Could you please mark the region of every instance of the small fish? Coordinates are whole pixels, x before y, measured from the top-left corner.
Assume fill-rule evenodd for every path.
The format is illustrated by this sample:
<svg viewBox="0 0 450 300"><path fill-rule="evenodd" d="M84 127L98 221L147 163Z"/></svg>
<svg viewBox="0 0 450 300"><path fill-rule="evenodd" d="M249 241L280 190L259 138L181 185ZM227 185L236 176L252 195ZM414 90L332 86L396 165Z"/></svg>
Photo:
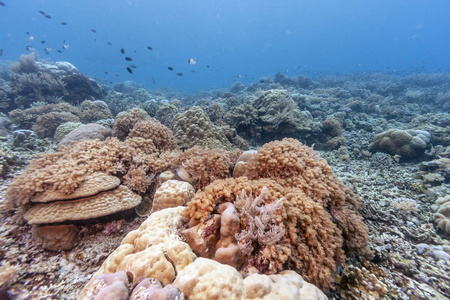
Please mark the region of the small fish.
<svg viewBox="0 0 450 300"><path fill-rule="evenodd" d="M52 48L50 47L45 47L44 50L46 53L47 54L51 52L52 50Z"/></svg>
<svg viewBox="0 0 450 300"><path fill-rule="evenodd" d="M131 69L132 68L136 68L137 67L133 64L130 64Z"/></svg>
<svg viewBox="0 0 450 300"><path fill-rule="evenodd" d="M121 50L120 50L122 54L125 54L125 51L122 47Z"/></svg>
<svg viewBox="0 0 450 300"><path fill-rule="evenodd" d="M193 73L197 72L195 70L191 70L192 74Z"/></svg>
<svg viewBox="0 0 450 300"><path fill-rule="evenodd" d="M108 45L112 45L112 43L111 42L107 42Z"/></svg>
<svg viewBox="0 0 450 300"><path fill-rule="evenodd" d="M3 54L3 50L4 49L0 48L0 56L4 55Z"/></svg>
<svg viewBox="0 0 450 300"><path fill-rule="evenodd" d="M127 67L127 71L131 74L133 73L130 67Z"/></svg>
<svg viewBox="0 0 450 300"><path fill-rule="evenodd" d="M172 67L168 67L168 70L173 71L174 69Z"/></svg>
<svg viewBox="0 0 450 300"><path fill-rule="evenodd" d="M45 15L45 18L49 19L53 18L49 15Z"/></svg>
<svg viewBox="0 0 450 300"><path fill-rule="evenodd" d="M108 71L104 71L104 74L108 75Z"/></svg>
<svg viewBox="0 0 450 300"><path fill-rule="evenodd" d="M95 29L92 29L90 30L94 33L98 33L97 32Z"/></svg>
<svg viewBox="0 0 450 300"><path fill-rule="evenodd" d="M67 22L61 22L62 25L67 25Z"/></svg>
<svg viewBox="0 0 450 300"><path fill-rule="evenodd" d="M176 73L177 76L183 76L183 73L179 72L181 73Z"/></svg>
<svg viewBox="0 0 450 300"><path fill-rule="evenodd" d="M70 46L67 44L65 44L61 47L65 50L68 49Z"/></svg>
<svg viewBox="0 0 450 300"><path fill-rule="evenodd" d="M189 58L188 61L189 64L191 65L195 65L196 63L196 62L193 58Z"/></svg>
<svg viewBox="0 0 450 300"><path fill-rule="evenodd" d="M46 13L40 10L39 9L39 13L45 16L46 15L48 15Z"/></svg>
<svg viewBox="0 0 450 300"><path fill-rule="evenodd" d="M26 46L26 51L34 51L35 49L31 46Z"/></svg>
<svg viewBox="0 0 450 300"><path fill-rule="evenodd" d="M148 51L149 50L153 50L154 49L150 46L147 46Z"/></svg>
<svg viewBox="0 0 450 300"><path fill-rule="evenodd" d="M119 77L119 74L117 73L114 74L116 75L114 76Z"/></svg>
<svg viewBox="0 0 450 300"><path fill-rule="evenodd" d="M61 50L57 50L58 53L62 53L62 51Z"/></svg>
<svg viewBox="0 0 450 300"><path fill-rule="evenodd" d="M41 44L43 44L47 42L45 40L41 40Z"/></svg>
<svg viewBox="0 0 450 300"><path fill-rule="evenodd" d="M205 67L210 68L210 66L208 65Z"/></svg>
<svg viewBox="0 0 450 300"><path fill-rule="evenodd" d="M154 78L152 78L152 81L155 86L156 84L156 82Z"/></svg>
<svg viewBox="0 0 450 300"><path fill-rule="evenodd" d="M129 57L125 57L125 60L128 61L132 61L133 59Z"/></svg>
<svg viewBox="0 0 450 300"><path fill-rule="evenodd" d="M0 1L0 6L6 6L6 4Z"/></svg>
<svg viewBox="0 0 450 300"><path fill-rule="evenodd" d="M28 39L28 41L34 41L35 40L33 36L30 35Z"/></svg>

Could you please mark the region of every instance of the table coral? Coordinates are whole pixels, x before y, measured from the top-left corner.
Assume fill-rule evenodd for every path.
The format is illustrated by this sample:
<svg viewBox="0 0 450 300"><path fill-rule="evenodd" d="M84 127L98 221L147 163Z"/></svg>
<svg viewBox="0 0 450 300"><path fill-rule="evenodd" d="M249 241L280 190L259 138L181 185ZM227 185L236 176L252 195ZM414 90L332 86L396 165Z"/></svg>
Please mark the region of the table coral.
<svg viewBox="0 0 450 300"><path fill-rule="evenodd" d="M196 146L212 149L217 148L228 150L232 150L233 147L219 127L215 126L210 120L207 114L199 106L194 106L185 112L175 115L172 125L172 129L179 145L183 149L187 149Z"/></svg>

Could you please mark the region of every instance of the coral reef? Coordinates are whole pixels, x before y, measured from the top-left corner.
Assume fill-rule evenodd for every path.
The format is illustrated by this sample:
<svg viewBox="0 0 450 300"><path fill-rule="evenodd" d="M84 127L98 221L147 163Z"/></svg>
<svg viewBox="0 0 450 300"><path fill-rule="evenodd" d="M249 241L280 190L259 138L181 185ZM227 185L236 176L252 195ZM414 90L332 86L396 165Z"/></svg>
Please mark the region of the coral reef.
<svg viewBox="0 0 450 300"><path fill-rule="evenodd" d="M212 149L219 148L231 151L233 147L222 131L211 122L207 114L198 106L194 106L187 111L176 115L173 120L172 129L179 146L183 149L188 149L195 146Z"/></svg>

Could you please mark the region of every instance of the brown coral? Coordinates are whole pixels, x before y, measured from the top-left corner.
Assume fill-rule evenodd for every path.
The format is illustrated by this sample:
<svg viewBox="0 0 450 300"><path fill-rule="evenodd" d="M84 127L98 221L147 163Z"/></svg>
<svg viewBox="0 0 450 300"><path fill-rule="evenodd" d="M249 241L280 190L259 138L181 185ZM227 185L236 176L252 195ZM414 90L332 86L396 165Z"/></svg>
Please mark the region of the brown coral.
<svg viewBox="0 0 450 300"><path fill-rule="evenodd" d="M172 131L158 121L154 119L150 118L150 119L136 123L127 138L139 137L143 138L147 140L151 140L157 149L161 151L173 150L178 148L176 141L173 135Z"/></svg>
<svg viewBox="0 0 450 300"><path fill-rule="evenodd" d="M113 127L113 136L117 137L118 139L123 141L128 135L129 133L138 122L147 120L151 117L143 110L138 108L134 108L134 109L119 113L116 117Z"/></svg>
<svg viewBox="0 0 450 300"><path fill-rule="evenodd" d="M194 147L182 153L180 158L182 162L182 166L192 177L193 184L195 189L199 189L203 188L212 182L217 179L224 179L230 177L231 171L235 163L237 158L241 153L241 151L230 152L220 149L206 149L198 147Z"/></svg>
<svg viewBox="0 0 450 300"><path fill-rule="evenodd" d="M319 157L318 153L294 139L285 139L269 143L260 148L256 155L247 162L248 166L246 174L252 181L243 176L235 179L217 180L198 192L183 213L183 217L190 227L205 223L214 218L220 203L234 201L240 193L261 195L263 185L267 187L267 196L263 203L275 206L274 201L281 198L285 199L279 214L271 215L274 220L272 236L275 243L266 245L256 244L247 234L255 229L249 225L252 221L256 227L256 217L246 223L242 232L236 236L243 242L243 246L251 246L256 249L246 248L255 253L247 260L244 269L250 272L254 267L260 272L275 272L285 266L298 271L311 281L325 288L331 288L332 274L336 268L336 264L344 260L344 250L369 255L371 254L367 246L368 230L357 212L363 205L362 200L339 181L334 175L329 165ZM280 241L277 232L282 234L277 222L282 222L287 233ZM207 230L207 225L198 227L199 230ZM241 227L246 222L241 217ZM263 223L259 228L266 228Z"/></svg>
<svg viewBox="0 0 450 300"><path fill-rule="evenodd" d="M179 113L173 118L172 129L179 145L183 149L187 149L196 146L212 149L217 148L228 150L232 150L233 147L224 134L221 129L214 125L210 120L207 114L199 106L195 106L183 113Z"/></svg>

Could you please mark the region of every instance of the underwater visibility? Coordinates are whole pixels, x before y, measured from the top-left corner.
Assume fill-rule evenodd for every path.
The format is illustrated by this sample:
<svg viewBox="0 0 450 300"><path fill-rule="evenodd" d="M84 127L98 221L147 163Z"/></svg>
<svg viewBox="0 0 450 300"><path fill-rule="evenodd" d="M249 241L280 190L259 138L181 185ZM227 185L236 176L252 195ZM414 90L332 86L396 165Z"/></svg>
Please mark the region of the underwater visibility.
<svg viewBox="0 0 450 300"><path fill-rule="evenodd" d="M0 299L133 299L281 299L364 299L450 299L450 42L450 2L442 0L380 1L294 1L214 0L178 1L102 0L98 1L4 0L0 2L0 199Z"/></svg>

